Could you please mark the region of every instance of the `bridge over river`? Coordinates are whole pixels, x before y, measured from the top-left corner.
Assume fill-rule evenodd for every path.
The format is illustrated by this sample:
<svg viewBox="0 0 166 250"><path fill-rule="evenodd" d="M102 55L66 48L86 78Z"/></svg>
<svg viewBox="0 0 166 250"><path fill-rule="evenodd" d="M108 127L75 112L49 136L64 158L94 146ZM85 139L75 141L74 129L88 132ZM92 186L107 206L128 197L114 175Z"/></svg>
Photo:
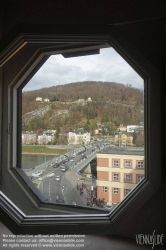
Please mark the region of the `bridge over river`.
<svg viewBox="0 0 166 250"><path fill-rule="evenodd" d="M30 176L35 172L40 170L43 171L51 167L58 167L58 166L63 164L67 166L69 171L74 169L78 172L79 172L84 168L89 165L90 162L95 158L96 158L96 154L98 153L105 148L111 145L109 144L103 144L99 143L101 144L90 144L89 147L83 146L76 148L68 153L54 156L51 160L47 161L35 167L34 169L24 170L28 176ZM73 157L73 154L75 154L75 157Z"/></svg>

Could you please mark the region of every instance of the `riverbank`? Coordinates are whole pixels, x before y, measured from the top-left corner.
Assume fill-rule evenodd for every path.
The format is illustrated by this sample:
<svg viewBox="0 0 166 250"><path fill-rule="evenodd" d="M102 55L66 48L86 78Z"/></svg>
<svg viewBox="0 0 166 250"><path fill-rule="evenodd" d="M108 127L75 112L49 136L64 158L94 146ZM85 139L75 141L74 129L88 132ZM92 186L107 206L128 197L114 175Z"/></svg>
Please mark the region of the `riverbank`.
<svg viewBox="0 0 166 250"><path fill-rule="evenodd" d="M28 145L24 146L22 146L22 154L35 154L33 155L38 154L44 155L47 154L54 155L59 154L63 154L67 153L67 150L66 149L58 148L48 148L47 146L39 145L33 145L35 146L31 145L30 146Z"/></svg>

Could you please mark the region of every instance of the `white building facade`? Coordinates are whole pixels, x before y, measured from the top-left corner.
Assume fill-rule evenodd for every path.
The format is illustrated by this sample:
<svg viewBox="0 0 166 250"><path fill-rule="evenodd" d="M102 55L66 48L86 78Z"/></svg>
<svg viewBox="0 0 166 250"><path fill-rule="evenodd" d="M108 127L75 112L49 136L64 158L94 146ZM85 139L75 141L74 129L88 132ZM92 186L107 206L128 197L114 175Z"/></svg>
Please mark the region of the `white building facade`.
<svg viewBox="0 0 166 250"><path fill-rule="evenodd" d="M45 97L44 102L49 102L50 101L47 97L46 99Z"/></svg>
<svg viewBox="0 0 166 250"><path fill-rule="evenodd" d="M77 133L73 132L69 132L68 141L69 144L86 144L90 142L90 133L86 132L79 132L81 133L75 132Z"/></svg>
<svg viewBox="0 0 166 250"><path fill-rule="evenodd" d="M37 96L36 101L42 101L42 97L38 97Z"/></svg>
<svg viewBox="0 0 166 250"><path fill-rule="evenodd" d="M49 142L53 142L55 137L54 133L44 133L40 135L38 135L38 137L37 141L39 145L45 145L49 143Z"/></svg>
<svg viewBox="0 0 166 250"><path fill-rule="evenodd" d="M132 133L136 131L137 130L144 130L144 126L134 125L128 125L127 127L127 131L128 133L132 132Z"/></svg>
<svg viewBox="0 0 166 250"><path fill-rule="evenodd" d="M37 138L36 133L32 131L31 132L29 131L25 131L27 132L22 132L22 144L25 145L32 145L36 144Z"/></svg>

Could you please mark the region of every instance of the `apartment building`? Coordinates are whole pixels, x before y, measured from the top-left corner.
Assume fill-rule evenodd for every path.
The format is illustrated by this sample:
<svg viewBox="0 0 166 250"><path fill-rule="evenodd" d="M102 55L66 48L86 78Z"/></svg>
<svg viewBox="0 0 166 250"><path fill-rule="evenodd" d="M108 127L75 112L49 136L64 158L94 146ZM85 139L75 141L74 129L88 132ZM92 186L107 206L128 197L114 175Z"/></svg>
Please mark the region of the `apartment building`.
<svg viewBox="0 0 166 250"><path fill-rule="evenodd" d="M106 153L97 154L97 180L96 184L97 188L97 198L103 199L104 198L106 202L110 202L114 204L121 202L128 193L143 179L145 174L144 167L144 150L123 150L122 148L114 147L109 149L108 149Z"/></svg>
<svg viewBox="0 0 166 250"><path fill-rule="evenodd" d="M37 140L38 144L43 145L45 145L49 143L49 142L53 142L55 137L55 133L51 132L43 132L43 134L39 135L38 134L38 139Z"/></svg>
<svg viewBox="0 0 166 250"><path fill-rule="evenodd" d="M122 146L133 146L133 133L129 133L124 131L122 132L115 132L115 145Z"/></svg>
<svg viewBox="0 0 166 250"><path fill-rule="evenodd" d="M22 132L22 144L25 145L31 145L36 144L36 138L37 136L35 132L31 131L24 131L26 132Z"/></svg>
<svg viewBox="0 0 166 250"><path fill-rule="evenodd" d="M78 130L74 132L69 132L68 137L68 143L71 144L86 144L90 142L90 133L88 132L86 132L80 129L81 130Z"/></svg>

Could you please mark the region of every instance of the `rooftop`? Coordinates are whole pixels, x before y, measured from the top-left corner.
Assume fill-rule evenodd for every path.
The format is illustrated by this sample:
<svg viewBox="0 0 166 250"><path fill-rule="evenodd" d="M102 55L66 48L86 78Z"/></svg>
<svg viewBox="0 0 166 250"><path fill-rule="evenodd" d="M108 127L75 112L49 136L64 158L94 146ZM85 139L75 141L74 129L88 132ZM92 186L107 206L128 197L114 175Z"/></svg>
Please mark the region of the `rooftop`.
<svg viewBox="0 0 166 250"><path fill-rule="evenodd" d="M122 135L123 134L133 136L133 132L121 131L117 131L116 130L115 135Z"/></svg>
<svg viewBox="0 0 166 250"><path fill-rule="evenodd" d="M131 148L119 147L111 146L107 148L105 148L101 151L99 152L102 154L114 154L129 155L139 155L143 156L144 154L144 149L142 148L138 148L132 147L134 148L129 147Z"/></svg>

